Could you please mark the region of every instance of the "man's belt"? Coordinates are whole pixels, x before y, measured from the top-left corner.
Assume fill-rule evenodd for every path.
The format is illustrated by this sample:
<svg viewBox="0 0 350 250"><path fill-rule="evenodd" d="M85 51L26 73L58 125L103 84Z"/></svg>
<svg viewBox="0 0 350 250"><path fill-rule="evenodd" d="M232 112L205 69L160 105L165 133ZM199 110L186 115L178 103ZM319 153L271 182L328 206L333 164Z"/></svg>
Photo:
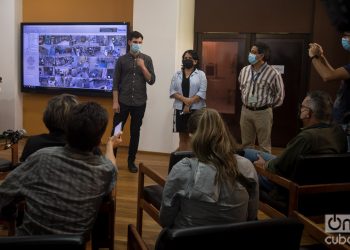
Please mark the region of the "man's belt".
<svg viewBox="0 0 350 250"><path fill-rule="evenodd" d="M258 111L265 110L273 106L269 105L265 105L260 107L251 107L244 105L244 107L252 111Z"/></svg>

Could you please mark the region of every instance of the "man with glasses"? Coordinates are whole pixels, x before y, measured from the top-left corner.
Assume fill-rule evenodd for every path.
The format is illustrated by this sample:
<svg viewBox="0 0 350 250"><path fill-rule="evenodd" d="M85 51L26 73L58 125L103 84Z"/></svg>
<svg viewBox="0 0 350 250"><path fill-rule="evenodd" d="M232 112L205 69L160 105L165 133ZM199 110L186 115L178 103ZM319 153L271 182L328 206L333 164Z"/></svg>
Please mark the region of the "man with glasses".
<svg viewBox="0 0 350 250"><path fill-rule="evenodd" d="M276 157L276 156L250 149L245 149L245 157L251 160L255 165L255 166L264 168L283 177L290 178L294 171L297 159L299 155L310 154L343 153L347 151L347 144L346 135L342 128L338 125L331 125L332 109L332 101L330 96L326 92L320 91L314 91L307 94L300 107L300 113L299 117L303 123L303 127L300 133L289 142L282 154ZM274 186L267 180L259 177L260 187L270 192Z"/></svg>
<svg viewBox="0 0 350 250"><path fill-rule="evenodd" d="M248 56L249 65L244 67L240 72L238 80L240 83L241 96L243 105L242 106L240 121L242 145L244 147L255 147L256 136L257 137L260 149L265 152L271 153L271 135L273 120L273 108L280 106L283 102L285 94L283 81L279 72L267 63L269 61L270 53L269 47L263 43L256 43L252 47Z"/></svg>

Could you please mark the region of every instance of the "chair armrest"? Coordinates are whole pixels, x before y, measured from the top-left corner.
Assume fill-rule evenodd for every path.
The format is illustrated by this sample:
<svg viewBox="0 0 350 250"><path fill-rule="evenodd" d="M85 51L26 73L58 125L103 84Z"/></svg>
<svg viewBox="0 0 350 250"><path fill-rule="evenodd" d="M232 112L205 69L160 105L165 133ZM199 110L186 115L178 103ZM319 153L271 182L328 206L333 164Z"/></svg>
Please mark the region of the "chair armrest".
<svg viewBox="0 0 350 250"><path fill-rule="evenodd" d="M127 245L127 249L130 250L149 250L149 249L144 241L140 235L137 231L135 226L131 224L128 225Z"/></svg>
<svg viewBox="0 0 350 250"><path fill-rule="evenodd" d="M289 180L276 174L269 171L260 167L256 167L255 165L255 168L258 174L265 177L270 180L270 181L275 183L287 189L292 185L292 181Z"/></svg>
<svg viewBox="0 0 350 250"><path fill-rule="evenodd" d="M300 186L298 191L300 195L301 194L306 194L325 193L332 193L342 191L350 191L350 183L331 183L329 184L322 184L304 185Z"/></svg>
<svg viewBox="0 0 350 250"><path fill-rule="evenodd" d="M142 174L148 177L161 186L164 187L165 183L165 178L161 176L158 172L146 166L142 163L140 163L139 168L140 174Z"/></svg>
<svg viewBox="0 0 350 250"><path fill-rule="evenodd" d="M292 214L293 218L294 217L304 224L305 229L310 235L312 237L324 245L329 249L334 250L350 250L350 246L348 245L335 244L333 245L327 245L325 242L325 238L332 235L328 233L326 233L324 229L308 218L302 214L297 211L294 210Z"/></svg>

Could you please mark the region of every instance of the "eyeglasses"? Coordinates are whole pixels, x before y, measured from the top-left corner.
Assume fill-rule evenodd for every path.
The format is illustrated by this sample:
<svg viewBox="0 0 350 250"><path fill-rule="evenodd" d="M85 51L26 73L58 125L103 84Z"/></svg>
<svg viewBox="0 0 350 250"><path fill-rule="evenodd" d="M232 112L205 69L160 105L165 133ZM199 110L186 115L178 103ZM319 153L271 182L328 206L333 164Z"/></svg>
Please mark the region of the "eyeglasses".
<svg viewBox="0 0 350 250"><path fill-rule="evenodd" d="M313 110L309 107L302 104L300 104L299 107L300 111L302 108L307 109L312 111Z"/></svg>

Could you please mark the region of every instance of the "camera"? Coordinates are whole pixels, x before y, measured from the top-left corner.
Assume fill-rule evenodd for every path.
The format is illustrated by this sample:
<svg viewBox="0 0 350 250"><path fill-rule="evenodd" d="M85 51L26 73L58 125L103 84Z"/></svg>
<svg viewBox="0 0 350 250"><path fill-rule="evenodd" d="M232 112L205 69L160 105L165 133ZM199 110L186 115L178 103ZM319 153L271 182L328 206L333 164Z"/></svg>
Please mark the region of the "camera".
<svg viewBox="0 0 350 250"><path fill-rule="evenodd" d="M22 129L14 131L15 130L8 130L4 131L2 134L3 138L10 141L10 145L18 143L19 140L23 138L23 137L26 133L26 130Z"/></svg>

